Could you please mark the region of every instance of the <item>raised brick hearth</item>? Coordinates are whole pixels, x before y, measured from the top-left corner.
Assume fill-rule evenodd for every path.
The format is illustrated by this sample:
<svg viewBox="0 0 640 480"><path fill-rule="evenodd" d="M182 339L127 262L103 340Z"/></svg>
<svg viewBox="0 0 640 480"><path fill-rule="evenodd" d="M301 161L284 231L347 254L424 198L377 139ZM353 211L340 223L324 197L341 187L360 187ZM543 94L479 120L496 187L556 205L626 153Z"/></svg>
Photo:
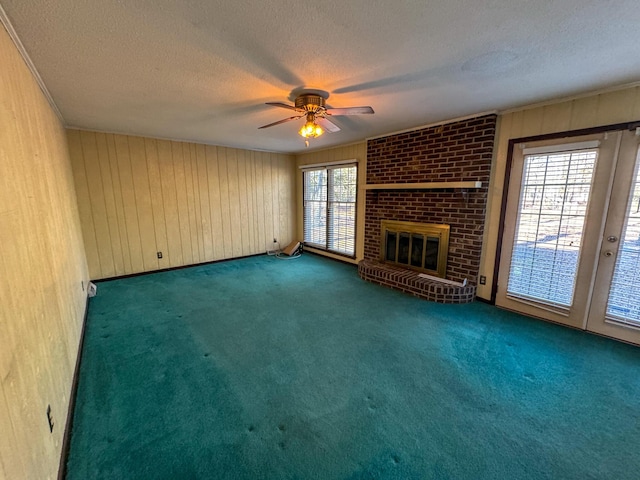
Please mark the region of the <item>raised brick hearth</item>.
<svg viewBox="0 0 640 480"><path fill-rule="evenodd" d="M463 287L451 285L419 277L419 272L397 266L370 260L362 260L358 265L359 276L365 280L402 291L427 300L442 303L470 303L475 297L476 285L468 285Z"/></svg>
<svg viewBox="0 0 640 480"><path fill-rule="evenodd" d="M455 188L430 190L414 189L366 190L364 257L358 271L364 279L409 292L422 298L447 303L464 303L474 299L478 275L497 115L487 115L465 120L370 140L367 144L367 184L386 184L440 182L482 181L482 188L465 190ZM446 278L457 282L468 281L467 287L455 287L417 277L417 272L409 271L399 275L393 267L380 262L380 220L393 220L450 225L449 249Z"/></svg>

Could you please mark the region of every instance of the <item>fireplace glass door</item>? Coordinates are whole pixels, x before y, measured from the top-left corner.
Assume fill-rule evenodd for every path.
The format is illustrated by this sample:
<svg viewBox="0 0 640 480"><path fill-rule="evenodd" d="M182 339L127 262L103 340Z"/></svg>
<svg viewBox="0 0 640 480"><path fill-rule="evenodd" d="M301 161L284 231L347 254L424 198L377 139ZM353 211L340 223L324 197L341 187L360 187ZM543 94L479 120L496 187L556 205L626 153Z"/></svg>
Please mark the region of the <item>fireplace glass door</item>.
<svg viewBox="0 0 640 480"><path fill-rule="evenodd" d="M448 251L449 225L424 224L409 222L400 222L382 221L382 228L381 250L383 261L400 265L444 278L446 273L446 260Z"/></svg>

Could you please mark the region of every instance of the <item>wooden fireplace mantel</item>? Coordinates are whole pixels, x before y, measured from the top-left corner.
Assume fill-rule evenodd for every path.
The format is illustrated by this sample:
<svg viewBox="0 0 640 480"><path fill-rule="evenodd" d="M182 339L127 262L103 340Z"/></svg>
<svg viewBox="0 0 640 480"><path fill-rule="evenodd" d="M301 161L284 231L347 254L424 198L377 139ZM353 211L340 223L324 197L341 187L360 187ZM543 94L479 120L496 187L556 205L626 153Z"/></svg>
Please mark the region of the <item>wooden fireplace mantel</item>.
<svg viewBox="0 0 640 480"><path fill-rule="evenodd" d="M435 182L413 183L399 183L377 184L367 184L364 186L365 190L402 190L409 189L416 190L439 189L471 189L482 188L482 181L456 181L454 182Z"/></svg>

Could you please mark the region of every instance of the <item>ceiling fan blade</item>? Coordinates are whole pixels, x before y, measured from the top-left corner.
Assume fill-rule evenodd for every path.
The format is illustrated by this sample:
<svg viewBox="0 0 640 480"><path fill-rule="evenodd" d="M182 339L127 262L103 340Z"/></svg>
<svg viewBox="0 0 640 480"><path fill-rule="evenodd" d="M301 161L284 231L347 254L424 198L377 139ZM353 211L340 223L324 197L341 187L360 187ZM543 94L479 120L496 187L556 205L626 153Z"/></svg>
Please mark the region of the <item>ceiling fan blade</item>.
<svg viewBox="0 0 640 480"><path fill-rule="evenodd" d="M320 125L322 127L327 131L331 133L333 133L337 132L341 130L340 127L335 124L326 118L320 117L316 117L316 120Z"/></svg>
<svg viewBox="0 0 640 480"><path fill-rule="evenodd" d="M266 102L266 105L274 106L288 109L296 111L301 111L301 110L292 105L287 104L279 102Z"/></svg>
<svg viewBox="0 0 640 480"><path fill-rule="evenodd" d="M361 106L359 107L333 108L326 109L326 113L329 115L350 115L369 114L373 114L375 113L372 107L368 106Z"/></svg>
<svg viewBox="0 0 640 480"><path fill-rule="evenodd" d="M284 123L297 119L301 118L305 115L298 115L300 116L295 116L284 119L265 125L258 127L258 129L262 129L270 127Z"/></svg>

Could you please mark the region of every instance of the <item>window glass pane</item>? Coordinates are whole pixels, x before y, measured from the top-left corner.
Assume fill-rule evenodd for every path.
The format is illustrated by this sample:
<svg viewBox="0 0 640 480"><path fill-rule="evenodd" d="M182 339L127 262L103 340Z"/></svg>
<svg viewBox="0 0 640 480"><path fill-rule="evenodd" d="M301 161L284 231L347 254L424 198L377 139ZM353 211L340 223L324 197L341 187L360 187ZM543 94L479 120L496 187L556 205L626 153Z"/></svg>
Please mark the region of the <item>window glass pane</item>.
<svg viewBox="0 0 640 480"><path fill-rule="evenodd" d="M328 208L329 228L327 241L329 250L353 256L355 252L355 227L357 180L357 171L355 166L344 167L329 169Z"/></svg>
<svg viewBox="0 0 640 480"><path fill-rule="evenodd" d="M591 184L598 150L580 151L529 155L525 156L519 209L517 218L507 292L513 296L531 299L544 303L565 306L572 305L579 256Z"/></svg>
<svg viewBox="0 0 640 480"><path fill-rule="evenodd" d="M315 171L306 171L303 178L304 184L304 242L316 245L322 247L326 247L326 210L327 188L327 170L317 170Z"/></svg>

